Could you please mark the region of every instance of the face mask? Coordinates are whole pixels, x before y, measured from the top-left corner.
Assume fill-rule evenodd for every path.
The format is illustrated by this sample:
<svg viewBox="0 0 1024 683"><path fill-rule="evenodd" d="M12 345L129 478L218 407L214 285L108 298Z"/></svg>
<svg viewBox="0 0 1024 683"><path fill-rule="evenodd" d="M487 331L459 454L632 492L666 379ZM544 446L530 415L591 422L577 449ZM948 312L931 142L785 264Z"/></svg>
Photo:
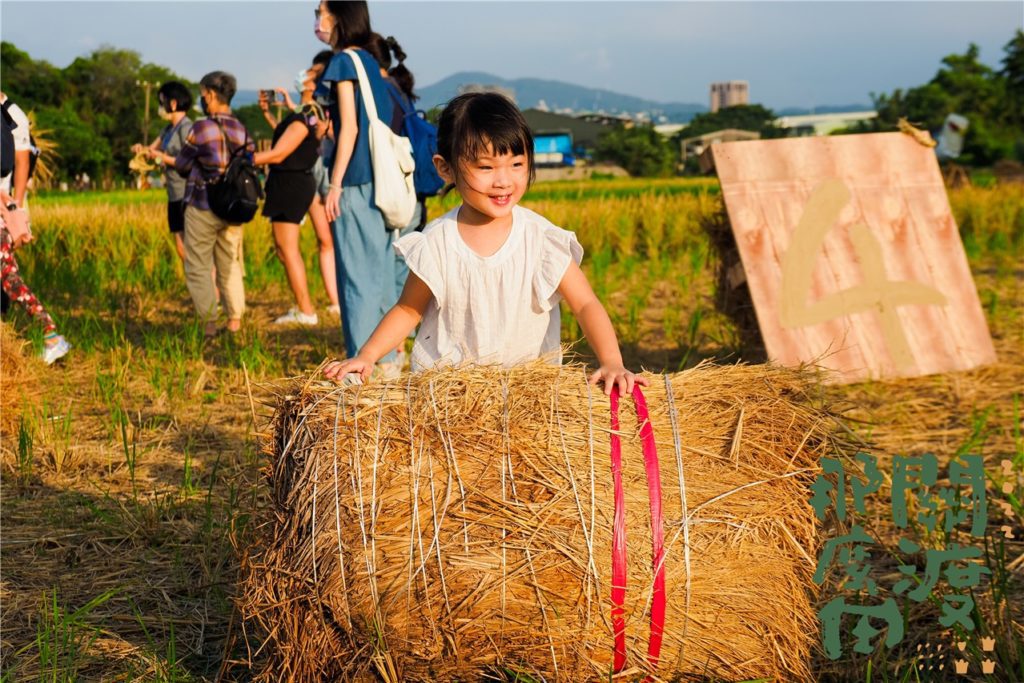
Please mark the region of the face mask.
<svg viewBox="0 0 1024 683"><path fill-rule="evenodd" d="M306 90L306 83L308 79L307 71L303 70L298 73L294 84L297 91L300 95Z"/></svg>
<svg viewBox="0 0 1024 683"><path fill-rule="evenodd" d="M208 104L205 98L201 98L200 101L201 110L204 115L209 115Z"/></svg>
<svg viewBox="0 0 1024 683"><path fill-rule="evenodd" d="M158 116L163 119L169 119L170 115L163 105L158 106Z"/></svg>
<svg viewBox="0 0 1024 683"><path fill-rule="evenodd" d="M315 34L318 39L329 46L332 46L330 32L322 31L321 24L321 20L317 18L315 25Z"/></svg>

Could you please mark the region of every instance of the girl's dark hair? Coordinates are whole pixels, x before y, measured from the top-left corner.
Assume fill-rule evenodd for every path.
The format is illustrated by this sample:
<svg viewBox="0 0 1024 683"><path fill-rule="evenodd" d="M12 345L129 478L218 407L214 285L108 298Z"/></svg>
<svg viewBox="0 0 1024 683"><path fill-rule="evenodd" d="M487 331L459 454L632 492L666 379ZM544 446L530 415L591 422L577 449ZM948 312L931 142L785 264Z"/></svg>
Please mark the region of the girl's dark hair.
<svg viewBox="0 0 1024 683"><path fill-rule="evenodd" d="M386 39L378 33L374 32L370 35L368 42L362 47L373 56L375 60L382 69L386 70L390 69L392 61L391 58L391 51Z"/></svg>
<svg viewBox="0 0 1024 683"><path fill-rule="evenodd" d="M192 105L193 101L192 95L189 89L183 84L177 81L168 81L161 86L158 91L158 100L168 106L173 99L176 103L176 108L172 111L188 111Z"/></svg>
<svg viewBox="0 0 1024 683"><path fill-rule="evenodd" d="M453 98L444 109L439 118L437 139L438 153L448 164L457 179L461 171L460 162L464 160L473 160L486 153L526 155L529 169L529 183L533 183L535 176L533 136L522 114L512 101L499 93L467 93Z"/></svg>
<svg viewBox="0 0 1024 683"><path fill-rule="evenodd" d="M389 75L393 78L400 88L412 102L419 98L414 92L415 80L412 74L403 63L406 58L406 54L393 36L388 36L386 41L397 63L393 68L387 67Z"/></svg>
<svg viewBox="0 0 1024 683"><path fill-rule="evenodd" d="M418 99L414 92L414 78L412 73L405 67L404 62L406 55L393 36L385 38L377 33L372 33L370 39L364 47L375 59L383 70L384 69L410 101ZM398 62L393 68L394 60Z"/></svg>
<svg viewBox="0 0 1024 683"><path fill-rule="evenodd" d="M365 0L328 0L326 4L327 9L335 19L335 25L331 35L332 46L336 49L342 49L350 46L365 47L369 40L372 32L368 8Z"/></svg>
<svg viewBox="0 0 1024 683"><path fill-rule="evenodd" d="M333 53L329 50L324 50L317 53L313 59L312 62L313 65L320 65L326 67L333 57Z"/></svg>

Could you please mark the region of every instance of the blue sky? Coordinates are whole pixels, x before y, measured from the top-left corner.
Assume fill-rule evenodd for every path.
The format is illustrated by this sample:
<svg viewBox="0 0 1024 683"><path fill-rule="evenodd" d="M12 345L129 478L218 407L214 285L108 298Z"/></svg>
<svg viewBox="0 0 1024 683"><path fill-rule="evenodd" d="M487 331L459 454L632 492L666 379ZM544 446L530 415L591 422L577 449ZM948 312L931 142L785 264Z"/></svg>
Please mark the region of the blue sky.
<svg viewBox="0 0 1024 683"><path fill-rule="evenodd" d="M707 103L710 81L737 79L750 81L751 99L774 108L870 102L869 93L922 84L933 76L945 54L964 51L970 41L979 44L982 61L998 68L1003 46L1024 21L1024 3L975 1L909 2L624 2L438 2L422 0L370 2L372 22L379 33L396 36L409 56L407 63L422 86L459 71L486 71L505 78L536 77L567 81L662 101ZM60 67L103 44L136 50L147 61L165 65L193 81L214 68L234 72L242 89L288 85L321 45L313 35L313 0L236 2L135 0L130 2L3 0L0 4L0 37Z"/></svg>

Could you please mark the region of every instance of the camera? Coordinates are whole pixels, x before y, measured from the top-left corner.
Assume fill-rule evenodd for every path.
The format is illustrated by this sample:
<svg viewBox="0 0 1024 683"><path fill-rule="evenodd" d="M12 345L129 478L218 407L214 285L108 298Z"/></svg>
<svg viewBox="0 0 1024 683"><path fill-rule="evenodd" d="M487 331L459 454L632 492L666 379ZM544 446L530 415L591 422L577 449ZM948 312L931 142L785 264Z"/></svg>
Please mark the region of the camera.
<svg viewBox="0 0 1024 683"><path fill-rule="evenodd" d="M260 89L260 97L266 100L268 103L273 104L276 99L276 92L271 89Z"/></svg>

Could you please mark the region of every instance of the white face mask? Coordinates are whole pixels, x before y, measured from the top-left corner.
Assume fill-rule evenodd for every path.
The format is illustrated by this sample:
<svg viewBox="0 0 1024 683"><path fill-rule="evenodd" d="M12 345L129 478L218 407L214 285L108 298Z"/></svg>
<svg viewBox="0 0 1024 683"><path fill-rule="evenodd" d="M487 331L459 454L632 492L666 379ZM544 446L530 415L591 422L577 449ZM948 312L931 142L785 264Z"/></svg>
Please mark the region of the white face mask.
<svg viewBox="0 0 1024 683"><path fill-rule="evenodd" d="M306 83L309 78L308 74L306 70L301 70L298 74L295 80L294 84L297 91L300 95L306 90Z"/></svg>

